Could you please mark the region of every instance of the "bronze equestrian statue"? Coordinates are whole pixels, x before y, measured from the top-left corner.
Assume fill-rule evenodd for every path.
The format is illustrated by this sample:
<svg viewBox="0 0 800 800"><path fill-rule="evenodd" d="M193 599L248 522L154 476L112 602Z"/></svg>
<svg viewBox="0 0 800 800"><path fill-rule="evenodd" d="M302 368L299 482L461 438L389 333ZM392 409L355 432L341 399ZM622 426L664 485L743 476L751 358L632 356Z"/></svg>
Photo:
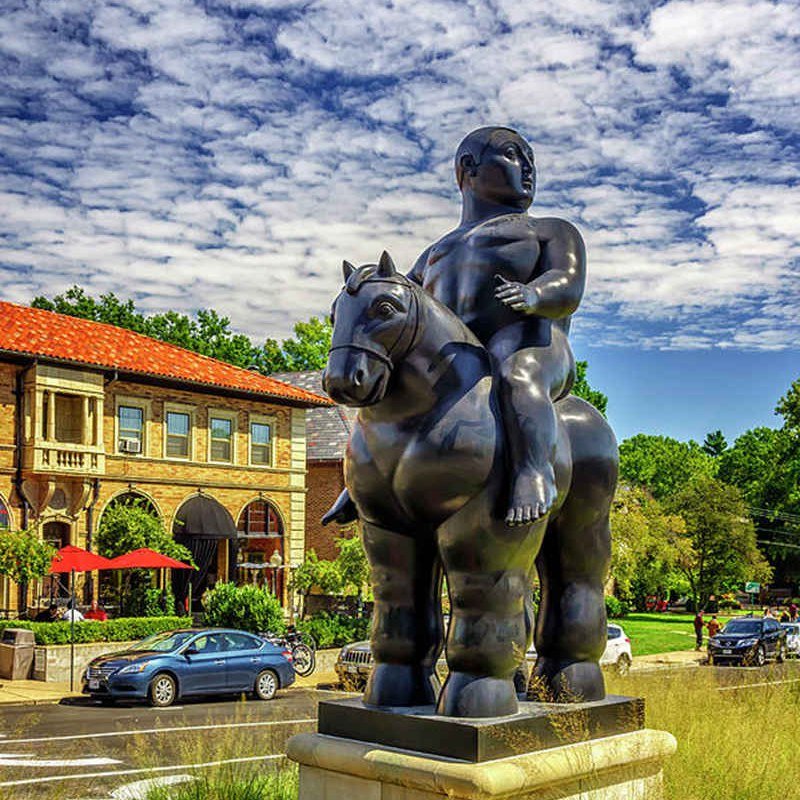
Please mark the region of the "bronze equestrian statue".
<svg viewBox="0 0 800 800"><path fill-rule="evenodd" d="M603 588L610 556L608 517L617 477L617 447L607 422L592 406L568 393L574 379L574 362L567 338L570 317L581 299L585 278L585 254L579 234L569 223L553 218L534 219L526 214L534 192L533 154L525 139L507 128L483 128L470 134L458 149L455 172L464 198L461 225L425 251L407 277L398 273L386 252L377 265L345 266L345 286L334 305L334 333L323 385L335 401L360 408L345 460L345 490L324 521L361 519L375 594L372 645L375 664L363 701L370 706L404 706L436 703L439 714L470 717L509 715L518 710L514 677L529 645L534 622L529 599L534 570L538 571L542 592L535 633L539 685L558 701L602 699L605 689L598 661L607 641ZM437 701L434 667L443 643L440 601L442 577L446 574L452 610L445 652L450 673Z"/></svg>

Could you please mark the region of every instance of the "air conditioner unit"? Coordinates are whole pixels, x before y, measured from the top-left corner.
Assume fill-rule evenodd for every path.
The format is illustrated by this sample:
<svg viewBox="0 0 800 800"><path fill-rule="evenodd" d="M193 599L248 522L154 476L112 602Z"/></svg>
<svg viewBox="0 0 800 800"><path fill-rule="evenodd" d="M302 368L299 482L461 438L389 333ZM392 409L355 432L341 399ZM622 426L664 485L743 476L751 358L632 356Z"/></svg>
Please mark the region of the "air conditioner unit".
<svg viewBox="0 0 800 800"><path fill-rule="evenodd" d="M140 454L142 448L140 440L131 438L121 438L119 442L119 449L121 453L136 454Z"/></svg>

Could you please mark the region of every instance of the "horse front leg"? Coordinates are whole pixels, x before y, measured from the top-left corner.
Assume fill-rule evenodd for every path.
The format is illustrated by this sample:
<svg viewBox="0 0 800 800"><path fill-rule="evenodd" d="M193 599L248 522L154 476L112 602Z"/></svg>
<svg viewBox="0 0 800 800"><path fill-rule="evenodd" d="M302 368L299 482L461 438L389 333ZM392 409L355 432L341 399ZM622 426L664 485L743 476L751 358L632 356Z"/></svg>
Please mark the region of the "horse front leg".
<svg viewBox="0 0 800 800"><path fill-rule="evenodd" d="M366 553L371 566L374 602L371 642L374 664L364 695L365 704L373 706L407 706L432 704L436 702L435 664L442 647L443 634L440 602L442 571L434 534L426 532L415 536L396 532L365 521L363 525L363 539Z"/></svg>
<svg viewBox="0 0 800 800"><path fill-rule="evenodd" d="M451 617L446 645L447 661L450 672L440 695L437 711L440 715L463 717L490 717L514 714L518 709L516 674L523 662L530 638L530 576L544 527L543 522L510 528L501 520L493 519L486 495L467 505L439 528L439 542L451 600Z"/></svg>

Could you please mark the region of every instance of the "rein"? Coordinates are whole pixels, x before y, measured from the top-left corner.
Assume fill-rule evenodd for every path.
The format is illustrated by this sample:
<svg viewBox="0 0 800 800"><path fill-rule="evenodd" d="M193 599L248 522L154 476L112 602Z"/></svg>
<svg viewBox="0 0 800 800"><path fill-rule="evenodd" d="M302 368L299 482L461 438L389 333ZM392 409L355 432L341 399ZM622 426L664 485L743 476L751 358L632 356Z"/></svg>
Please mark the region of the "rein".
<svg viewBox="0 0 800 800"><path fill-rule="evenodd" d="M415 291L409 286L408 288L413 301L413 329L407 344L403 348L402 354L394 352L401 344L410 328L410 315L407 315L403 328L395 341L385 353L368 345L352 343L337 345L329 348L328 353L343 349L349 349L364 352L376 358L386 365L391 373L395 365L393 359L403 360L414 347L419 331L419 300Z"/></svg>

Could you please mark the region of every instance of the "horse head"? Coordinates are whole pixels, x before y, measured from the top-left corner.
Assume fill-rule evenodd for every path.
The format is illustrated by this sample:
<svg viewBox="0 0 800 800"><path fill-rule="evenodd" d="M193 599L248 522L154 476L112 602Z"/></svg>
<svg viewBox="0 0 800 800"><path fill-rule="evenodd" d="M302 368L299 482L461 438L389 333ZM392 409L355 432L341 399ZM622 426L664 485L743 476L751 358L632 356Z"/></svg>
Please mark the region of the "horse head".
<svg viewBox="0 0 800 800"><path fill-rule="evenodd" d="M347 260L343 264L345 285L334 303L332 312L333 332L327 367L323 376L323 387L330 397L338 403L355 407L374 405L383 399L393 370L411 350L417 337L419 322L419 312L416 288L408 279L397 271L389 254L384 251L378 263L354 268Z"/></svg>

